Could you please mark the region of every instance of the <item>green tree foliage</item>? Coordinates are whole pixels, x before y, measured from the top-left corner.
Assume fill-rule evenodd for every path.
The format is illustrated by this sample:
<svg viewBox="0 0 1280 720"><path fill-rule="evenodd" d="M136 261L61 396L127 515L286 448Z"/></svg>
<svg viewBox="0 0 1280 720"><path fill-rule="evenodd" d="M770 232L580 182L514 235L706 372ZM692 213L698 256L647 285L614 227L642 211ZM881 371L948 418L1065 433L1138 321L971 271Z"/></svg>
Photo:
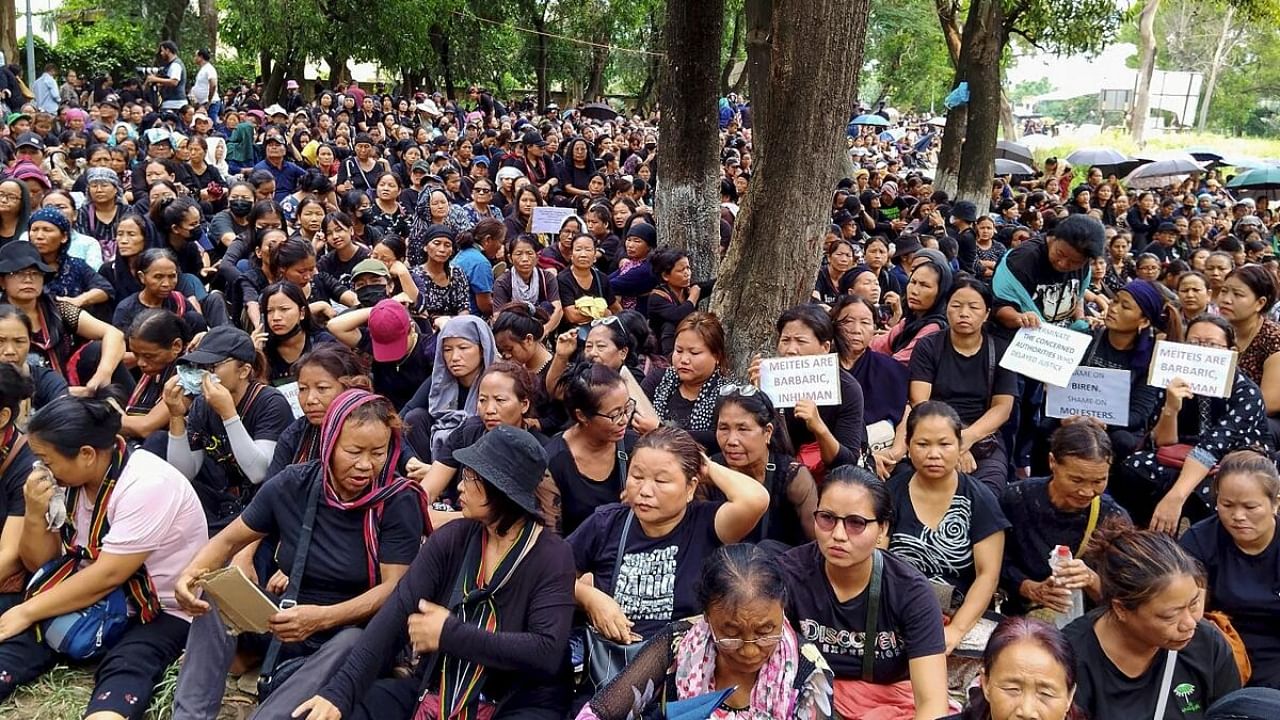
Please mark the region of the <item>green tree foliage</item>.
<svg viewBox="0 0 1280 720"><path fill-rule="evenodd" d="M1030 98L1046 94L1054 90L1053 82L1048 78L1040 78L1032 81L1024 81L1016 84L1013 88L1008 91L1008 97L1011 103L1018 104Z"/></svg>
<svg viewBox="0 0 1280 720"><path fill-rule="evenodd" d="M922 112L941 107L941 101L951 89L954 73L933 4L930 0L873 0L867 34L863 79L860 89L860 99L869 105L884 100L900 110Z"/></svg>
<svg viewBox="0 0 1280 720"><path fill-rule="evenodd" d="M1212 129L1235 135L1274 136L1280 133L1280 106L1274 99L1280 96L1280 31L1273 26L1255 28L1226 66L1220 80L1216 98L1210 110L1209 124Z"/></svg>

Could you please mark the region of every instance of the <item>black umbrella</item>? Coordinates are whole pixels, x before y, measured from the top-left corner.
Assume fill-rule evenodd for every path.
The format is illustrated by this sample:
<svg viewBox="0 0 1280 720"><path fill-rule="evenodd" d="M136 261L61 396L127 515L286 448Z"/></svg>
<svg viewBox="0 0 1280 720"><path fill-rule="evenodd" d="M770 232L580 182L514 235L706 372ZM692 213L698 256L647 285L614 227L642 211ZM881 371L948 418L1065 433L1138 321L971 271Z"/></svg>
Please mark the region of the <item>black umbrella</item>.
<svg viewBox="0 0 1280 720"><path fill-rule="evenodd" d="M1006 140L1001 140L996 143L995 157L1005 159L1011 160L1029 165L1034 165L1034 159L1031 150L1024 145L1014 142Z"/></svg>
<svg viewBox="0 0 1280 720"><path fill-rule="evenodd" d="M579 111L583 116L603 122L615 120L620 114L605 103L590 103L583 106Z"/></svg>
<svg viewBox="0 0 1280 720"><path fill-rule="evenodd" d="M1035 170L1027 164L1004 158L995 158L994 174L996 177L1008 175L1025 176L1034 176Z"/></svg>

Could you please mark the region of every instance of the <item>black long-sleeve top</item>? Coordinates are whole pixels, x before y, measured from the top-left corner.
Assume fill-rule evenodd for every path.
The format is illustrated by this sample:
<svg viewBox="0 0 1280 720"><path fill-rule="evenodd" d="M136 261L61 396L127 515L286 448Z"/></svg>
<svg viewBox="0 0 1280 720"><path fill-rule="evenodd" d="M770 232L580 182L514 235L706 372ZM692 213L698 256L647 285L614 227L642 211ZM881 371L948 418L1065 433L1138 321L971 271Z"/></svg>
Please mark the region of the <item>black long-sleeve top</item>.
<svg viewBox="0 0 1280 720"><path fill-rule="evenodd" d="M669 357L674 349L676 329L681 321L696 310L696 306L688 300L679 303L675 302L670 288L662 284L648 295L647 313L653 336L657 340L660 354Z"/></svg>
<svg viewBox="0 0 1280 720"><path fill-rule="evenodd" d="M481 663L486 667L484 695L508 707L567 708L567 648L574 607L575 564L571 548L561 537L544 530L508 583L494 595L499 630L493 634L462 622L455 616L446 620L441 634L439 651ZM407 617L416 612L419 598L447 607L471 536L484 531L481 523L456 519L431 535L389 598L371 620L355 649L319 693L348 717L363 692L373 684L386 659L408 642ZM420 667L437 665L424 659Z"/></svg>

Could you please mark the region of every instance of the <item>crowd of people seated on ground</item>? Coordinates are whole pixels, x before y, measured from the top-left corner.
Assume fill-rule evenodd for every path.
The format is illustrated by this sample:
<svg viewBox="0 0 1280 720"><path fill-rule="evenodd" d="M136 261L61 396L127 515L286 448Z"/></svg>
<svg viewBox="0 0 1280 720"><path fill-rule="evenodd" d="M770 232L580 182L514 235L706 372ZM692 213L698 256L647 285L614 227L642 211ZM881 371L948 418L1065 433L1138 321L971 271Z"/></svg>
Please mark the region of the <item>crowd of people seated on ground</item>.
<svg viewBox="0 0 1280 720"><path fill-rule="evenodd" d="M1214 172L1162 192L1131 193L1095 168L1074 186L1055 162L1039 180L995 182L989 208L949 198L867 136L853 139L854 175L839 182L812 300L779 315L768 357L835 356L837 402L778 402L762 383L767 357L732 362L733 320L707 311L715 279L694 276L687 253L662 245L650 198L659 176L652 124L551 110L507 111L476 87L471 111L433 97L377 97L352 86L287 111L247 96L212 116L105 97L76 114L89 164L54 187L25 114L7 117L0 205L0 699L8 699L62 661L94 663L88 719L142 718L174 663L173 718L217 718L230 674L257 678L255 719L662 718L676 702L718 693L702 717L880 720L1280 717L1280 539L1276 437L1280 422L1279 292L1269 204L1227 196ZM1055 325L1088 334L1082 366L1127 372L1130 408L1116 422L1048 416L1045 386L1000 362L1019 329ZM1227 398L1197 394L1185 378L1149 385L1155 345L1163 340L1237 353ZM722 234L727 241L750 176L750 127L731 102L723 127ZM266 626L230 634L238 609L219 605L205 587L223 569L240 574L277 606ZM539 207L571 209L547 231Z"/></svg>

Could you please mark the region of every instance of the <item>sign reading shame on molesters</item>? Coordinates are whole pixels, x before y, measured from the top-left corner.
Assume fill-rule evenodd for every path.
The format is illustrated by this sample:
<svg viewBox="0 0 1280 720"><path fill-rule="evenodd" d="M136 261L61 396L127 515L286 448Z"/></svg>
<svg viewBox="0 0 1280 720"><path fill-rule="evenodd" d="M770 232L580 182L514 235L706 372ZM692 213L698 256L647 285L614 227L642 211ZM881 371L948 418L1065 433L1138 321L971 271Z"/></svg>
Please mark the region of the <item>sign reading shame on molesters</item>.
<svg viewBox="0 0 1280 720"><path fill-rule="evenodd" d="M1110 426L1128 426L1131 374L1129 370L1078 367L1065 387L1046 386L1045 413L1048 417L1061 418L1080 416L1095 418Z"/></svg>
<svg viewBox="0 0 1280 720"><path fill-rule="evenodd" d="M1230 397L1236 372L1237 352L1232 350L1164 341L1156 341L1151 361L1148 382L1152 386L1166 388L1174 378L1180 378L1188 383L1196 395L1223 398Z"/></svg>
<svg viewBox="0 0 1280 720"><path fill-rule="evenodd" d="M841 402L839 358L837 354L796 356L762 359L760 367L760 387L778 408L795 407L800 400L810 400L819 406L837 405Z"/></svg>
<svg viewBox="0 0 1280 720"><path fill-rule="evenodd" d="M1037 328L1020 328L999 362L1000 366L1009 370L1053 386L1065 387L1082 359L1092 339L1089 335L1050 325L1042 325Z"/></svg>

